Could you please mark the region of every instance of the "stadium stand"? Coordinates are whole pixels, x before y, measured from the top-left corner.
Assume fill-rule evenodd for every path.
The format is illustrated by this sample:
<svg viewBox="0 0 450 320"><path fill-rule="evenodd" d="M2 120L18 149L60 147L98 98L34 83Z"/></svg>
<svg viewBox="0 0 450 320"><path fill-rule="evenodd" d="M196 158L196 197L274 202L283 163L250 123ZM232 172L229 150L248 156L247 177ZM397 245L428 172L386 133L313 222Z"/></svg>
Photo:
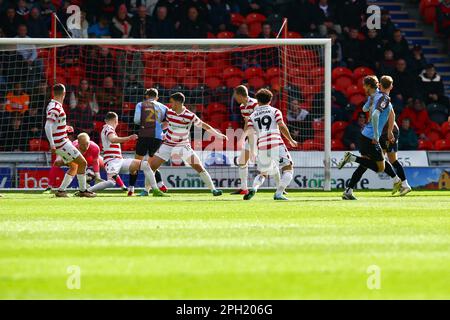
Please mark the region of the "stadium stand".
<svg viewBox="0 0 450 320"><path fill-rule="evenodd" d="M363 76L387 74L393 76L397 88L392 98L400 127L404 119L409 119L411 127L418 138L417 148L423 150L450 150L449 118L450 69L449 58L438 50L431 39L425 37L416 20L411 19L402 2L385 0L381 1L300 0L296 1L276 1L172 0L142 1L149 6L136 7L131 4L138 2L105 0L99 1L26 1L26 10L14 1L1 1L0 37L30 36L37 37L50 34L50 13L55 11L62 22L67 20L66 7L72 3L80 5L83 12L81 37L138 37L169 38L180 37L263 38L277 32L280 24L276 17L288 17L289 38L312 37L329 37L333 39L332 55L333 59L332 81L333 85L333 150L348 149L348 144L343 140L347 126L358 120L365 99L362 83ZM143 74L134 74L124 82L117 76L123 68L124 60L119 50L106 48L93 52L80 52L80 48L70 48L59 54L57 80L67 84L69 88L66 107L76 119L76 110L83 101L93 111L92 120L81 119L81 124L74 126L76 131L89 129L95 134L100 131L102 114L106 109L119 111L128 116L118 132L126 133L132 130L132 112L137 94L145 87L156 86L161 90L172 90L179 87L202 91L207 90L225 98L201 106L195 99L188 101L202 117L223 129L238 127L240 119L237 110L229 105L231 88L246 82L252 90L266 86L278 92L283 85L279 80L280 69L276 61L257 57L252 61L245 62L225 53L209 53L206 59L197 53L168 54L160 53L146 53L133 57L133 61L142 65ZM34 104L40 92L27 92L22 88L9 88L6 79L10 74L7 57L0 52L1 77L0 82L1 107L0 138L5 139L30 120L29 108L43 108ZM319 131L323 123L311 106L311 98L321 90L321 83L308 83L308 74L323 74L323 69L306 68L289 70L303 94L304 101L298 101L294 122L302 110L311 113L301 121L309 121L312 129ZM416 6L425 22L434 24L436 32L447 42L449 35L450 1L423 0ZM45 151L49 148L42 137L34 132L20 137L20 144L0 146L2 150ZM382 8L381 30L369 31L364 23L367 4L376 4ZM49 54L47 50L38 50L38 57L25 57L29 52L18 50L25 60L29 60L31 68L41 68L39 61ZM320 146L320 136L312 136L303 141L302 150L314 150ZM43 82L50 78L53 70L46 69L41 78L24 80ZM294 112L287 106L279 106L285 114ZM65 30L58 24L58 36L65 36ZM80 84L88 80L87 88L81 89ZM11 100L20 110L11 110ZM272 28L264 31L264 22ZM140 69L135 66L129 66L130 70ZM310 60L316 58L311 50ZM131 144L124 147L133 149Z"/></svg>

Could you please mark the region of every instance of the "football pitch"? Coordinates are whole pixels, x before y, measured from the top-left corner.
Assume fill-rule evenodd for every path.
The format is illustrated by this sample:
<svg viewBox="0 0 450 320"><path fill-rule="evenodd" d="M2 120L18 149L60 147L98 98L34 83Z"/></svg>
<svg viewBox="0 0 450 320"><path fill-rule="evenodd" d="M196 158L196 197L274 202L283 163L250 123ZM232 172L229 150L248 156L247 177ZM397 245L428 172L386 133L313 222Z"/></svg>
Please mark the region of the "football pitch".
<svg viewBox="0 0 450 320"><path fill-rule="evenodd" d="M175 193L169 198L138 197L128 198L122 193L103 193L94 199L79 198L59 199L36 193L5 193L0 200L0 298L7 299L316 299L450 299L450 191L415 191L403 198L390 196L390 191L356 192L359 201L341 201L339 192L293 192L289 194L290 202L273 202L272 193L260 192L253 200L245 202L238 196L225 195L216 199L206 193Z"/></svg>

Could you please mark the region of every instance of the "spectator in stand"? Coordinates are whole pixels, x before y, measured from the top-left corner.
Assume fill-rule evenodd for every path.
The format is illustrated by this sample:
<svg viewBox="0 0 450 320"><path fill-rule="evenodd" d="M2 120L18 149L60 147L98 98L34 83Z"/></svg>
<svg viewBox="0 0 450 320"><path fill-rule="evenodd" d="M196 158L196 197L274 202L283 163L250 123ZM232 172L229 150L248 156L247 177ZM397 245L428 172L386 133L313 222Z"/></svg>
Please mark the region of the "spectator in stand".
<svg viewBox="0 0 450 320"><path fill-rule="evenodd" d="M147 8L143 5L141 5L137 10L137 14L133 17L132 22L132 34L133 38L151 38L151 19L150 17L147 13Z"/></svg>
<svg viewBox="0 0 450 320"><path fill-rule="evenodd" d="M428 64L419 77L419 87L422 92L423 98L426 104L436 103L448 107L449 103L448 99L445 95L443 82L439 74L438 75L433 64Z"/></svg>
<svg viewBox="0 0 450 320"><path fill-rule="evenodd" d="M71 124L73 127L76 135L83 132L88 133L91 137L94 133L94 114L88 104L84 102L80 101L77 105L75 109L71 110L70 116Z"/></svg>
<svg viewBox="0 0 450 320"><path fill-rule="evenodd" d="M77 66L79 65L79 61L81 54L81 50L80 46L63 46L63 47L57 49L57 59L60 67L68 67Z"/></svg>
<svg viewBox="0 0 450 320"><path fill-rule="evenodd" d="M343 52L344 62L346 63L347 67L353 69L361 65L361 61L362 43L359 38L359 34L357 28L352 28L349 33L347 39L343 43Z"/></svg>
<svg viewBox="0 0 450 320"><path fill-rule="evenodd" d="M349 32L349 30L353 28L358 29L361 27L362 20L361 17L366 14L366 6L367 8L366 0L347 0L345 1L341 1L340 5L337 7L337 11L338 21L341 26L345 32Z"/></svg>
<svg viewBox="0 0 450 320"><path fill-rule="evenodd" d="M113 0L101 0L101 3L97 5L95 17L101 17L101 16L105 17L108 21L111 21L114 16L116 9L114 5Z"/></svg>
<svg viewBox="0 0 450 320"><path fill-rule="evenodd" d="M395 26L391 20L390 15L388 10L382 10L381 13L381 18L380 20L381 24L380 37L385 45L391 40L395 30L396 30Z"/></svg>
<svg viewBox="0 0 450 320"><path fill-rule="evenodd" d="M328 37L331 38L332 44L332 68L344 66L346 65L343 62L343 55L342 46L338 37L337 33L334 31L330 31Z"/></svg>
<svg viewBox="0 0 450 320"><path fill-rule="evenodd" d="M128 12L126 7L124 4L120 5L116 15L112 20L110 27L111 37L114 38L130 38L132 33L132 26L129 20L128 16Z"/></svg>
<svg viewBox="0 0 450 320"><path fill-rule="evenodd" d="M396 63L394 59L394 55L392 51L393 50L387 49L384 52L384 59L379 63L378 74L381 75L389 75L393 73L395 69Z"/></svg>
<svg viewBox="0 0 450 320"><path fill-rule="evenodd" d="M181 12L183 17L184 16L188 14L188 12L189 8L194 7L197 9L199 15L199 19L204 22L206 23L206 22L208 18L208 9L207 4L205 1L201 0L188 0L183 3Z"/></svg>
<svg viewBox="0 0 450 320"><path fill-rule="evenodd" d="M198 11L196 7L189 7L187 17L181 21L180 27L178 31L181 38L206 38L207 32L207 27L204 22L200 20Z"/></svg>
<svg viewBox="0 0 450 320"><path fill-rule="evenodd" d="M388 43L387 47L393 51L395 60L396 59L407 59L410 57L410 53L409 46L407 41L402 34L400 30L396 29L393 34L393 36L392 40Z"/></svg>
<svg viewBox="0 0 450 320"><path fill-rule="evenodd" d="M217 33L223 31L230 30L230 6L221 0L213 0L207 5L208 11L208 22L210 25L213 33Z"/></svg>
<svg viewBox="0 0 450 320"><path fill-rule="evenodd" d="M357 120L352 122L345 129L343 139L343 143L348 150L359 150L359 139L361 131L365 124L366 124L367 120L366 114L364 112L360 112L359 111Z"/></svg>
<svg viewBox="0 0 450 320"><path fill-rule="evenodd" d="M139 13L140 7L142 6L145 8L146 14L149 17L153 15L154 11L155 8L158 2L158 0L126 0L125 2L130 13L134 15L140 14Z"/></svg>
<svg viewBox="0 0 450 320"><path fill-rule="evenodd" d="M28 146L28 141L26 140L25 131L22 124L22 117L16 117L12 118L5 135L4 142L3 141L5 151L16 152L26 151Z"/></svg>
<svg viewBox="0 0 450 320"><path fill-rule="evenodd" d="M156 14L154 20L152 24L152 38L175 38L175 31L174 22L168 18L167 13L167 7L163 6L158 6L156 9Z"/></svg>
<svg viewBox="0 0 450 320"><path fill-rule="evenodd" d="M297 122L304 121L306 117L307 117L309 113L306 109L302 109L302 108L298 99L294 99L291 103L290 107L288 111L287 118L288 122Z"/></svg>
<svg viewBox="0 0 450 320"><path fill-rule="evenodd" d="M35 108L31 108L24 114L23 121L23 127L25 135L25 140L28 141L31 139L42 138L42 129L45 124L44 122L45 112L37 112L41 109Z"/></svg>
<svg viewBox="0 0 450 320"><path fill-rule="evenodd" d="M182 2L184 1L178 0L159 0L156 6L157 8L160 6L164 6L167 8L167 12L168 18L174 22L175 28L176 29L178 29L180 24L180 20L181 20L183 14L182 9L183 11Z"/></svg>
<svg viewBox="0 0 450 320"><path fill-rule="evenodd" d="M110 38L111 36L109 25L109 23L107 17L103 15L104 16L100 16L98 23L97 23L93 25L88 28L88 33L89 37L94 38Z"/></svg>
<svg viewBox="0 0 450 320"><path fill-rule="evenodd" d="M348 121L350 116L350 108L353 106L348 103L347 99L343 93L332 88L331 96L332 110L332 121Z"/></svg>
<svg viewBox="0 0 450 320"><path fill-rule="evenodd" d="M92 84L96 87L101 86L106 76L116 79L118 75L117 73L116 64L115 60L112 55L109 48L105 47L93 47L86 63L86 72L87 78L91 80Z"/></svg>
<svg viewBox="0 0 450 320"><path fill-rule="evenodd" d="M377 69L377 62L379 63L383 58L384 49L383 48L383 44L377 33L377 30L373 29L369 29L367 32L367 38L363 41L362 46L362 56L364 60L366 65L373 69Z"/></svg>
<svg viewBox="0 0 450 320"><path fill-rule="evenodd" d="M40 3L41 12L41 16L48 27L50 31L50 29L52 16L52 13L56 12L56 8L55 7L52 3L51 0L42 0Z"/></svg>
<svg viewBox="0 0 450 320"><path fill-rule="evenodd" d="M250 38L249 33L248 25L244 23L239 26L237 31L235 35L236 38L241 38L245 39L246 38Z"/></svg>
<svg viewBox="0 0 450 320"><path fill-rule="evenodd" d="M411 126L421 139L426 138L427 129L431 127L432 122L429 118L427 110L425 105L421 99L415 99L412 103L408 103L407 107L403 110L398 118L398 122L402 122L406 118L410 119Z"/></svg>
<svg viewBox="0 0 450 320"><path fill-rule="evenodd" d="M38 56L37 50L35 45L30 45L19 44L17 47L17 57L16 68L19 73L19 77L24 81L28 81L31 86L34 82L38 82L42 79L43 75L43 62ZM18 29L18 34L15 38L30 38L27 34L28 30L26 25L20 25Z"/></svg>
<svg viewBox="0 0 450 320"><path fill-rule="evenodd" d="M399 137L398 142L399 146L399 150L417 150L418 146L418 139L417 135L411 127L411 120L408 118L403 118L399 132Z"/></svg>
<svg viewBox="0 0 450 320"><path fill-rule="evenodd" d="M418 76L425 68L427 64L426 60L422 51L422 49L421 45L416 44L411 51L411 54L409 59L407 63L408 63L409 69L415 76Z"/></svg>
<svg viewBox="0 0 450 320"><path fill-rule="evenodd" d="M9 7L6 11L6 15L2 20L2 29L6 36L7 37L15 37L17 34L18 29L20 25L24 23L24 21L23 17L17 15L15 10L13 7Z"/></svg>
<svg viewBox="0 0 450 320"><path fill-rule="evenodd" d="M49 31L44 21L41 16L40 11L38 7L33 7L31 10L30 15L27 22L28 34L31 38L45 38L49 37Z"/></svg>
<svg viewBox="0 0 450 320"><path fill-rule="evenodd" d="M285 15L288 19L289 23L289 30L290 30L304 34L318 33L318 27L320 23L320 18L318 14L317 8L311 3L307 0L297 0L291 2L288 6Z"/></svg>
<svg viewBox="0 0 450 320"><path fill-rule="evenodd" d="M262 30L258 37L262 39L266 39L275 38L275 35L273 31L272 32L272 28L271 24L267 23L263 23L262 28Z"/></svg>
<svg viewBox="0 0 450 320"><path fill-rule="evenodd" d="M392 101L393 105L398 108L402 108L407 102L409 100L414 98L416 94L416 78L413 74L409 72L405 59L399 59L396 64L396 68L391 75L393 79L394 83L394 87L390 94Z"/></svg>
<svg viewBox="0 0 450 320"><path fill-rule="evenodd" d="M334 21L330 18L325 18L323 22L324 23L319 26L319 30L320 36L324 37L328 34L332 32L335 32L340 35L342 32L340 25L334 23Z"/></svg>
<svg viewBox="0 0 450 320"><path fill-rule="evenodd" d="M14 89L6 94L5 111L20 114L22 115L28 110L30 102L30 98L28 94L23 90L21 83L18 82L14 84Z"/></svg>
<svg viewBox="0 0 450 320"><path fill-rule="evenodd" d="M80 29L76 28L68 28L68 30L72 35L73 38L88 38L89 36L89 31L88 33L89 27L89 23L86 18L86 11L81 11L80 16Z"/></svg>
<svg viewBox="0 0 450 320"><path fill-rule="evenodd" d="M121 91L116 89L114 85L114 81L112 77L106 77L103 82L103 86L98 90L97 97L99 108L98 118L100 121L103 120L106 113L110 111L115 112L120 115L122 114L122 98Z"/></svg>
<svg viewBox="0 0 450 320"><path fill-rule="evenodd" d="M22 17L26 20L28 19L30 12L29 8L26 1L24 0L18 0L17 2L17 6L16 11L17 15L21 16Z"/></svg>
<svg viewBox="0 0 450 320"><path fill-rule="evenodd" d="M75 109L79 104L85 104L89 106L93 113L97 114L99 112L99 108L94 90L89 84L88 79L82 79L78 88L70 94L70 100L69 104L71 109Z"/></svg>

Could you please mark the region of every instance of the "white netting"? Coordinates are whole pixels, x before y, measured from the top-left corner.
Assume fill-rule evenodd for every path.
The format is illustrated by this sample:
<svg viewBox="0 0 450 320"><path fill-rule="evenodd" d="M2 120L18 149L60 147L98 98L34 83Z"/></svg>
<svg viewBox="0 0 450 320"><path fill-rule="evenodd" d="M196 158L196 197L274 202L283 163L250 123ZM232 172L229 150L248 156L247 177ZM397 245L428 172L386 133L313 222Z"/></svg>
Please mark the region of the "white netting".
<svg viewBox="0 0 450 320"><path fill-rule="evenodd" d="M19 47L0 45L1 72L0 95L5 107L1 114L0 133L1 140L0 151L48 151L48 144L45 138L43 127L46 106L51 96L51 85L60 82L66 84L68 91L64 106L68 116L68 124L74 127L75 133L88 132L94 141L98 142L105 112L114 111L120 115L121 123L117 129L118 135L126 135L136 131L133 118L135 104L142 100L145 88L154 87L159 90L161 102L167 103L170 94L177 91L183 92L187 98L186 105L205 121L229 135L231 141L223 145L201 132L192 132L192 145L209 169L212 177L222 182L222 187L233 187L239 184L237 173L236 160L239 153L236 142L242 131L243 121L238 104L232 99L233 87L244 83L249 89L251 97L259 88L268 87L274 94L273 105L281 110L294 139L300 142L299 147L292 153L297 171L302 175L324 177L325 172L323 164L324 155L325 65L325 45L221 46L217 45L185 46L166 45L162 46L31 46ZM134 152L134 143L123 144L123 151ZM252 164L250 172L256 172ZM176 160L172 165L180 166Z"/></svg>

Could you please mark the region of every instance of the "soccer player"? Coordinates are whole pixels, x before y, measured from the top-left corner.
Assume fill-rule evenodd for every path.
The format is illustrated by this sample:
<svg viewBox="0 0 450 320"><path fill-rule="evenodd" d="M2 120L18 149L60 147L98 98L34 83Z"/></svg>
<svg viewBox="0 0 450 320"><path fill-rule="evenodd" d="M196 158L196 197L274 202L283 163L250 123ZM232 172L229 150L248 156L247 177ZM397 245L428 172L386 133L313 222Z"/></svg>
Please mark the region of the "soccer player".
<svg viewBox="0 0 450 320"><path fill-rule="evenodd" d="M360 157L348 152L345 153L344 158L338 163L338 169L342 169L344 165L350 162L355 162L360 164L350 182L342 197L345 200L357 200L353 195L353 189L357 182L365 171L367 167L377 173L386 172L394 181L393 189L394 193L400 190L402 183L401 179L397 176L391 164L385 160L383 152L379 140L393 108L390 102L389 94L393 87L393 81L391 77L387 76L382 77L379 84L376 76L366 76L363 81L363 84L368 100L363 108L363 112L370 112L370 121L363 129L360 136ZM380 84L380 90L377 89Z"/></svg>
<svg viewBox="0 0 450 320"><path fill-rule="evenodd" d="M214 196L222 196L222 191L215 188L214 184L209 174L204 167L196 153L192 149L190 143L190 130L193 124L198 127L202 128L211 134L221 139L229 140L228 138L198 118L196 114L186 108L185 104L185 97L181 92L176 92L170 96L171 109L168 109L166 119L168 123L168 129L163 143L155 155L151 162L151 167L153 171L157 170L161 165L175 155L179 156L196 171L197 171L205 184L211 191Z"/></svg>
<svg viewBox="0 0 450 320"><path fill-rule="evenodd" d="M72 142L74 146L78 149L86 160L88 168L92 168L94 174L95 184L103 181L100 175L100 168L104 166L103 159L100 155L100 147L93 141L92 141L87 133L80 133L77 137L77 139ZM62 158L57 156L50 170L49 175L49 187L43 193L50 193L53 187L55 187L57 174L60 167L64 166L64 162ZM118 186L122 188L122 190L128 190L121 179L116 182L118 182ZM69 164L69 170L76 170L76 165Z"/></svg>
<svg viewBox="0 0 450 320"><path fill-rule="evenodd" d="M64 100L66 92L65 86L62 84L56 84L53 88L54 97L47 106L47 118L45 126L46 135L49 142L52 154L55 154L61 157L65 164L75 164L77 169L70 170L66 173L62 182L59 188L55 194L56 197L67 197L66 188L70 185L76 173L79 186L79 191L76 195L80 197L96 197L95 193L87 190L86 185L86 169L87 163L85 159L78 149L74 146L67 136L66 127L66 116L62 104Z"/></svg>
<svg viewBox="0 0 450 320"><path fill-rule="evenodd" d="M297 143L290 134L289 130L283 120L281 111L271 106L270 105L273 95L268 89L260 89L256 94L258 105L248 119L247 128L242 138L249 134L256 134L258 154L257 155L257 165L260 173L255 177L252 189L249 190L248 194L244 195L244 200L250 200L256 193L258 189L264 182L267 175L273 175L279 172L279 166L282 172L281 178L274 196L274 200L289 200L283 195L285 190L292 180L293 176L293 164L292 159L282 139L281 134L287 139L292 147L296 147Z"/></svg>
<svg viewBox="0 0 450 320"><path fill-rule="evenodd" d="M114 186L117 182L120 173L135 173L139 170L143 170L146 180L146 184L150 185L153 190L153 196L164 196L164 194L158 189L153 171L150 168L148 162L135 159L123 159L120 144L131 140L135 140L139 137L134 134L127 137L118 137L115 130L118 124L118 115L113 112L108 112L105 118L105 124L101 133L101 139L103 148L105 169L108 176L108 180L99 183L88 189L91 191L103 190Z"/></svg>
<svg viewBox="0 0 450 320"><path fill-rule="evenodd" d="M166 117L167 107L158 101L158 90L155 88L146 89L144 96L145 100L136 105L134 117L134 123L139 126L138 138L136 146L136 152L135 159L142 160L148 154L148 162L150 163L152 158L161 145L163 137L163 123ZM159 170L155 170L155 176L158 186L162 192L167 192L168 191L162 180ZM137 173L135 174L130 174L130 187L128 196L132 196L134 193L134 188L137 178ZM143 196L148 196L148 194L145 190L140 194Z"/></svg>

